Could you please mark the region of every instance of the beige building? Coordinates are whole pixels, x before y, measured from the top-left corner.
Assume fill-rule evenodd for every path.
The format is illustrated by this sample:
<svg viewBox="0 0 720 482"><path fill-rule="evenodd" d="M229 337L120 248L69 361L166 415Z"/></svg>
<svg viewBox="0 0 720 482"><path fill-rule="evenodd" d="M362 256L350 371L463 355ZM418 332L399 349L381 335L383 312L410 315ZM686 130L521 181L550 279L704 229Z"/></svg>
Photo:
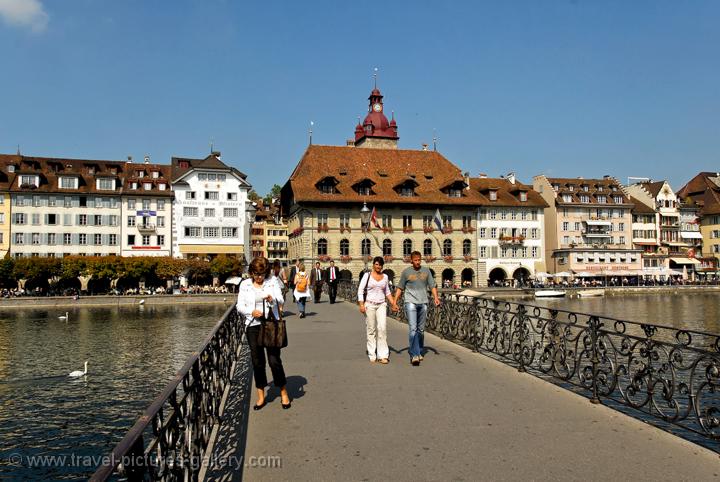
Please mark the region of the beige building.
<svg viewBox="0 0 720 482"><path fill-rule="evenodd" d="M477 215L481 200L480 194L470 188L470 180L460 169L436 151L397 149L397 125L394 120L388 121L383 113L382 96L376 88L371 94L367 118L356 127L355 139L344 146L309 146L284 187L281 194L282 214L286 218L289 232L289 260L301 259L307 266L319 260L324 267L333 259L344 277L356 279L374 256L384 256L386 273L396 282L402 270L409 266L409 254L416 249L423 254L424 264L432 270L438 284L445 282L453 285L478 284ZM361 211L365 207L376 216L367 229L362 226Z"/></svg>
<svg viewBox="0 0 720 482"><path fill-rule="evenodd" d="M701 264L695 268L699 274L716 276L720 257L720 172L700 172L676 193L683 202L684 206L696 207L698 213L703 246L702 257L695 256Z"/></svg>
<svg viewBox="0 0 720 482"><path fill-rule="evenodd" d="M262 200L258 200L255 204L256 211L255 220L252 225L250 238L251 242L253 258L260 256L267 257L270 261L279 260L283 266L288 264L288 233L287 224L285 224L280 215L280 208L279 204L265 205Z"/></svg>
<svg viewBox="0 0 720 482"><path fill-rule="evenodd" d="M9 186L7 182L7 174L0 169L0 257L4 257L8 253L10 244L11 200L9 190Z"/></svg>
<svg viewBox="0 0 720 482"><path fill-rule="evenodd" d="M549 205L545 210L545 234L546 264L550 272L571 272L575 274L622 275L638 274L641 267L641 251L632 246L632 203L617 180L609 176L599 179L567 178L550 178L540 175L533 178L533 187Z"/></svg>

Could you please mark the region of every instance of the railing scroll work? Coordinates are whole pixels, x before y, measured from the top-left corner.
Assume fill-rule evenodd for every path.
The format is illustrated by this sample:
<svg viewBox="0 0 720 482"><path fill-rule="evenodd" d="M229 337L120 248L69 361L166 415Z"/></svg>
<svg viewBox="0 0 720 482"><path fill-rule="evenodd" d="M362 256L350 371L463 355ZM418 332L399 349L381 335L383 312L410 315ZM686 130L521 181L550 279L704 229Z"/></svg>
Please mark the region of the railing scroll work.
<svg viewBox="0 0 720 482"><path fill-rule="evenodd" d="M198 351L192 354L178 373L151 404L90 479L95 482L119 477L131 481L161 480L165 481L198 480L213 428L219 424L221 401L230 384L234 363L248 365L249 359L247 345L242 344L242 324L234 305L227 310L208 336Z"/></svg>
<svg viewBox="0 0 720 482"><path fill-rule="evenodd" d="M634 322L486 297L465 297L444 292L440 307L436 308L430 303L427 322L427 330L517 367L520 372L528 371L584 394L594 403L607 403L618 408L627 407L640 411L639 417L673 431L678 428L689 438L720 452L720 335L716 334ZM342 282L338 293L344 298L353 301L357 298L357 283ZM396 316L400 321L407 322L402 308Z"/></svg>

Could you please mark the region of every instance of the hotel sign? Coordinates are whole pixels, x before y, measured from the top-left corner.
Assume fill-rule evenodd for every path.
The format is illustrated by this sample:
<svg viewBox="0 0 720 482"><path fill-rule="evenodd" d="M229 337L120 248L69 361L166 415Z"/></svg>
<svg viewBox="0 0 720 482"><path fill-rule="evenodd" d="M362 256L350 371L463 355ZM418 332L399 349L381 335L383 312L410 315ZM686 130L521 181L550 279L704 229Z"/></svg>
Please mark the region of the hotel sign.
<svg viewBox="0 0 720 482"><path fill-rule="evenodd" d="M137 216L147 217L156 216L156 211L146 210L140 210L135 212Z"/></svg>

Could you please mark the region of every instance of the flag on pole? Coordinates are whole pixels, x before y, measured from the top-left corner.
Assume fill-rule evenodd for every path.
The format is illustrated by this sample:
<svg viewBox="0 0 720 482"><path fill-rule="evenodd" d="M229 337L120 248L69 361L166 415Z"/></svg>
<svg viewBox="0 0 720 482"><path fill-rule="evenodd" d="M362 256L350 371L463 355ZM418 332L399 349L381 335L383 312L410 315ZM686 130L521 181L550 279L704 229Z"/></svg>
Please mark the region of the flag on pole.
<svg viewBox="0 0 720 482"><path fill-rule="evenodd" d="M371 215L371 221L370 219L371 224L372 224L379 229L381 229L381 227L378 221L378 217L377 214L376 209L374 206Z"/></svg>
<svg viewBox="0 0 720 482"><path fill-rule="evenodd" d="M442 218L438 207L434 216L433 220L435 223L439 231L443 230Z"/></svg>

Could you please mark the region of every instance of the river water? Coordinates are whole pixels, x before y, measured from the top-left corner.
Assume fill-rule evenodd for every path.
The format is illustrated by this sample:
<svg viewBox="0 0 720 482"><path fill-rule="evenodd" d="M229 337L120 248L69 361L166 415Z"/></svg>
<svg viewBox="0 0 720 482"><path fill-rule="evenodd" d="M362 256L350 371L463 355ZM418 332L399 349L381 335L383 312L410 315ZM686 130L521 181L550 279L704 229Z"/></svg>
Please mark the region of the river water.
<svg viewBox="0 0 720 482"><path fill-rule="evenodd" d="M0 310L0 480L19 479L45 480L86 478L95 470L94 464L76 458L108 454L193 351L197 349L227 308L223 301L215 304L86 308L80 307L70 310L68 322L58 319L66 309L38 310L28 309ZM68 456L64 462L59 459L43 467L28 467L29 458L38 455ZM69 371L82 370L85 359L89 361L87 376L76 379L67 378ZM18 456L22 458L22 465L16 464Z"/></svg>
<svg viewBox="0 0 720 482"><path fill-rule="evenodd" d="M579 298L535 299L528 301L528 304L551 307L563 310L594 314L624 320L641 322L714 333L720 333L720 293L716 292L696 292L664 293L632 294L590 298Z"/></svg>

